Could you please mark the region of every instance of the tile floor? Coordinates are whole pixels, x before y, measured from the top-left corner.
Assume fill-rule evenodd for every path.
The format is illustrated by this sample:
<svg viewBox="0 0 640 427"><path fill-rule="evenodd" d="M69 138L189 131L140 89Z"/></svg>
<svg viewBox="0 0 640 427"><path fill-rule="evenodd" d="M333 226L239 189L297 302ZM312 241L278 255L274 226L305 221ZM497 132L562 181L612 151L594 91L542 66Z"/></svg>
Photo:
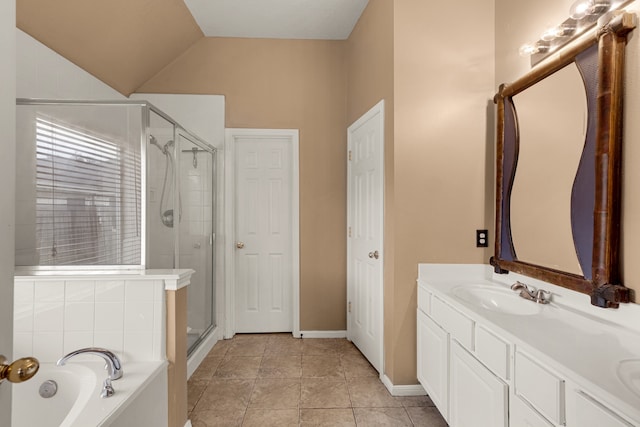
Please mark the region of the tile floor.
<svg viewBox="0 0 640 427"><path fill-rule="evenodd" d="M345 339L295 339L289 334L246 334L218 342L188 382L189 416L194 427L257 426L263 427L274 426L410 426L443 427L447 425L428 397L392 397L378 378L378 374L355 347Z"/></svg>

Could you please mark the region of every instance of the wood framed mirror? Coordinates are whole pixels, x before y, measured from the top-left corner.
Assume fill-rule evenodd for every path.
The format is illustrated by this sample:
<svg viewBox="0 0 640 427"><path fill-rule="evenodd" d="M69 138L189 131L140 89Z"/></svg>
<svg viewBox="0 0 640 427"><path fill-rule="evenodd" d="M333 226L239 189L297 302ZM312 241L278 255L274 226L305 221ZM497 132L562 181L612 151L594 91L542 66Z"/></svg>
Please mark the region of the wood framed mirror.
<svg viewBox="0 0 640 427"><path fill-rule="evenodd" d="M490 262L498 273L516 272L591 295L591 304L601 307L615 307L630 300L630 291L619 282L621 153L624 59L627 35L636 25L636 15L624 12L611 12L601 18L595 31L567 46L536 68L511 84L503 84L493 100L497 105L497 148L495 253Z"/></svg>

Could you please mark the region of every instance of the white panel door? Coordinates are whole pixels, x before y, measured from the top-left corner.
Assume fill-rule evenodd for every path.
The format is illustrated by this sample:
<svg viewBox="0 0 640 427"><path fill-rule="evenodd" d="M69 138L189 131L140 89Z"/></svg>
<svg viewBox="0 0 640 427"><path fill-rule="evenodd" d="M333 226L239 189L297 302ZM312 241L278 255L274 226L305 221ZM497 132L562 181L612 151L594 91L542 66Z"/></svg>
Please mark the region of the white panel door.
<svg viewBox="0 0 640 427"><path fill-rule="evenodd" d="M292 298L292 166L291 143L285 138L266 139L246 137L235 139L235 225L236 268L235 307L235 332L291 332L293 325Z"/></svg>
<svg viewBox="0 0 640 427"><path fill-rule="evenodd" d="M14 0L0 2L0 55L3 59L0 63L0 79L2 87L0 91L0 126L3 130L3 138L0 144L3 154L0 170L0 197L3 202L0 208L0 353L13 361L13 297L14 245L15 221L14 217L15 201L15 166L16 92L16 35L15 22L16 6ZM0 426L9 426L11 422L11 384L5 381L0 386Z"/></svg>
<svg viewBox="0 0 640 427"><path fill-rule="evenodd" d="M348 337L380 373L383 369L383 211L384 181L383 177L384 157L384 103L383 100L348 128L348 249L347 272L348 282Z"/></svg>

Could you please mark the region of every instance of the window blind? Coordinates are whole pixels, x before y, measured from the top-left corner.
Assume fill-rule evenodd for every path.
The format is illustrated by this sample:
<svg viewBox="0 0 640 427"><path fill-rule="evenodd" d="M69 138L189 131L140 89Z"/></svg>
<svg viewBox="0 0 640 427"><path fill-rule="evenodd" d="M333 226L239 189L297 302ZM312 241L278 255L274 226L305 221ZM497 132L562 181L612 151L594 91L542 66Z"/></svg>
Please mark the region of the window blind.
<svg viewBox="0 0 640 427"><path fill-rule="evenodd" d="M92 135L90 131L76 129L39 116L36 121L36 236L39 265L141 265L141 170L139 144L130 144L126 141L113 141L97 135Z"/></svg>

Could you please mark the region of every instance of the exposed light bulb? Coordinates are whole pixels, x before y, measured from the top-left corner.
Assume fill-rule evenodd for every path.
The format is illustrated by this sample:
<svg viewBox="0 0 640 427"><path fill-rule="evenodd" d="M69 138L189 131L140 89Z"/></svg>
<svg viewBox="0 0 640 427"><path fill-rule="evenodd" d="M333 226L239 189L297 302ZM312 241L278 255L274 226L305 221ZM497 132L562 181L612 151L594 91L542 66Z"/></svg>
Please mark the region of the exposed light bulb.
<svg viewBox="0 0 640 427"><path fill-rule="evenodd" d="M536 46L530 43L525 43L527 44L522 45L519 50L519 54L524 57L529 56L537 52Z"/></svg>
<svg viewBox="0 0 640 427"><path fill-rule="evenodd" d="M549 44L539 41L535 43L527 43L521 46L519 50L519 54L524 57L532 55L538 53L546 53L549 49Z"/></svg>
<svg viewBox="0 0 640 427"><path fill-rule="evenodd" d="M576 29L576 24L568 21L558 26L554 27L550 27L545 30L542 34L540 38L542 41L549 42L557 38L562 37L567 37L573 35Z"/></svg>
<svg viewBox="0 0 640 427"><path fill-rule="evenodd" d="M544 41L551 41L563 35L563 30L561 27L557 26L558 27L550 27L548 28L541 34L540 39Z"/></svg>
<svg viewBox="0 0 640 427"><path fill-rule="evenodd" d="M569 13L571 18L575 20L580 20L584 18L591 13L594 4L594 0L576 0L572 5Z"/></svg>

